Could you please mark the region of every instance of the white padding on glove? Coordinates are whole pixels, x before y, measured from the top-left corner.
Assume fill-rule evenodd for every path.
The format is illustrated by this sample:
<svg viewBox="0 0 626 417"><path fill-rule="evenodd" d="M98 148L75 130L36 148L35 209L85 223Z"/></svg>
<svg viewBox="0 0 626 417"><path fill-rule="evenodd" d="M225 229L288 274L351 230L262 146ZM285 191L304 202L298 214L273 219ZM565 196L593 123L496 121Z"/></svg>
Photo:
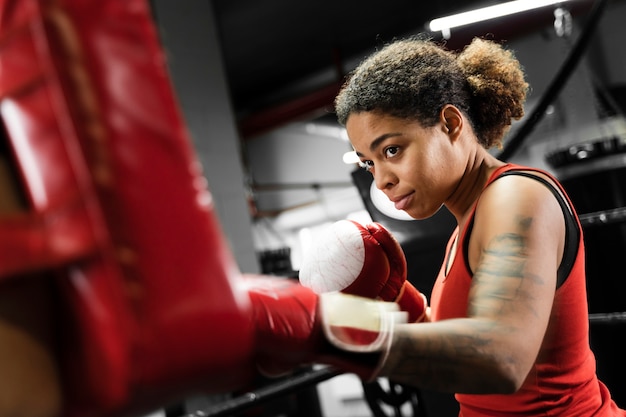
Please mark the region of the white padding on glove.
<svg viewBox="0 0 626 417"><path fill-rule="evenodd" d="M399 323L408 323L408 312L400 311L397 303L379 301L337 292L320 294L320 307L323 320L323 329L326 337L334 346L347 351L358 352L388 352L394 328Z"/></svg>
<svg viewBox="0 0 626 417"><path fill-rule="evenodd" d="M335 291L340 291L349 286L361 272L364 264L365 250L363 238L354 225L347 221L339 221L327 232L318 237L310 249L300 271L299 276L301 283L318 294Z"/></svg>

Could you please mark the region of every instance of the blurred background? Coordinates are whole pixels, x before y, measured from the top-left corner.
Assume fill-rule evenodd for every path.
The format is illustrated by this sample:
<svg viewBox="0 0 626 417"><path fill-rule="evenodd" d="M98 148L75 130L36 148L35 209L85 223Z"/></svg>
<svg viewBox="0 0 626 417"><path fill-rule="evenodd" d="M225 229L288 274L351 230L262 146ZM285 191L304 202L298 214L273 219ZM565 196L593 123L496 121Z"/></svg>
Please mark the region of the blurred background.
<svg viewBox="0 0 626 417"><path fill-rule="evenodd" d="M626 165L626 56L624 52L626 0L603 2L599 20L591 27L593 13L601 2L588 0L569 1L443 31L430 31L428 23L435 18L503 3L498 1L454 0L423 1L409 0L331 0L303 1L274 0L152 0L152 6L164 45L176 91L216 203L218 217L242 271L259 272L295 277L308 244L331 223L346 218L384 223L398 237L408 258L411 281L429 295L448 235L454 225L447 211L423 221L408 220L389 206L371 186L371 177L343 156L351 150L344 131L335 120L332 103L343 79L366 55L394 39L424 32L445 41L452 50L464 47L475 35L504 42L522 63L531 87L525 118L514 124L505 142L506 160L549 170L563 181L584 221L587 238L590 312L597 314L626 311L624 273L619 261L626 252L624 169ZM598 358L599 372L623 408L626 404L625 384L619 379L626 371L616 339L622 328L601 324L592 327L592 344ZM318 386L322 416L371 416L363 398L360 384L337 377ZM448 399L432 394L427 398L433 416L453 415ZM572 60L577 49L582 52L578 60Z"/></svg>

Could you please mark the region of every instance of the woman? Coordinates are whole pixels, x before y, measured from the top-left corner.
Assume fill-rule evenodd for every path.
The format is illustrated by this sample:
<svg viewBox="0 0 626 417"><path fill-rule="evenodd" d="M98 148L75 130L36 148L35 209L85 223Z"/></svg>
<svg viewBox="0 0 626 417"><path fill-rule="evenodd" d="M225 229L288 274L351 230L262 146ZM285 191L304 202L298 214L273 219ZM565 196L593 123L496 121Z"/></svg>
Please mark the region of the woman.
<svg viewBox="0 0 626 417"><path fill-rule="evenodd" d="M397 330L382 374L399 383L456 393L462 416L558 415L577 416L625 416L626 412L618 409L605 385L596 378L595 358L589 347L582 230L565 191L549 173L500 161L487 150L499 146L513 119L521 119L528 85L515 55L493 42L476 39L458 54L428 40L406 39L392 43L366 59L349 78L336 99L336 111L340 123L344 124L362 166L372 173L377 187L399 208L418 220L430 217L445 205L459 224L450 239L444 262L432 292L430 323L401 325Z"/></svg>

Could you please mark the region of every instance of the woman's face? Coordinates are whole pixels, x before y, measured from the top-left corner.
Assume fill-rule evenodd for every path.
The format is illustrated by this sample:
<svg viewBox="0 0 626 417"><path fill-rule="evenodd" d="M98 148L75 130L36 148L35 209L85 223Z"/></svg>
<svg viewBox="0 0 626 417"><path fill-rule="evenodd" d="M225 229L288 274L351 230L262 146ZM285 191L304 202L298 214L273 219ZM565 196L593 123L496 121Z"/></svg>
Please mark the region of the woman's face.
<svg viewBox="0 0 626 417"><path fill-rule="evenodd" d="M416 121L370 112L361 112L350 115L346 124L347 132L353 147L360 159L363 167L372 173L376 186L386 194L398 210L403 210L413 218L420 219L429 217L436 213L454 191L459 179L451 173L459 170L453 169L456 159L454 146L449 137L442 128L441 124L425 128Z"/></svg>

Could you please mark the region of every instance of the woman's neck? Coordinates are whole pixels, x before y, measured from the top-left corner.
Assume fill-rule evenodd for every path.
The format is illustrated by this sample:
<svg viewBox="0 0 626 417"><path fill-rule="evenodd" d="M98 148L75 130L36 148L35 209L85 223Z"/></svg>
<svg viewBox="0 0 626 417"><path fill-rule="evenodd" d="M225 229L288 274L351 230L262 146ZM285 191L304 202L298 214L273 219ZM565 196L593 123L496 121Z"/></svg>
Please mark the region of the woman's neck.
<svg viewBox="0 0 626 417"><path fill-rule="evenodd" d="M455 191L445 204L448 209L455 217L460 227L463 226L472 208L481 194L486 183L494 171L507 163L498 160L482 148L468 159L467 165L463 174Z"/></svg>

